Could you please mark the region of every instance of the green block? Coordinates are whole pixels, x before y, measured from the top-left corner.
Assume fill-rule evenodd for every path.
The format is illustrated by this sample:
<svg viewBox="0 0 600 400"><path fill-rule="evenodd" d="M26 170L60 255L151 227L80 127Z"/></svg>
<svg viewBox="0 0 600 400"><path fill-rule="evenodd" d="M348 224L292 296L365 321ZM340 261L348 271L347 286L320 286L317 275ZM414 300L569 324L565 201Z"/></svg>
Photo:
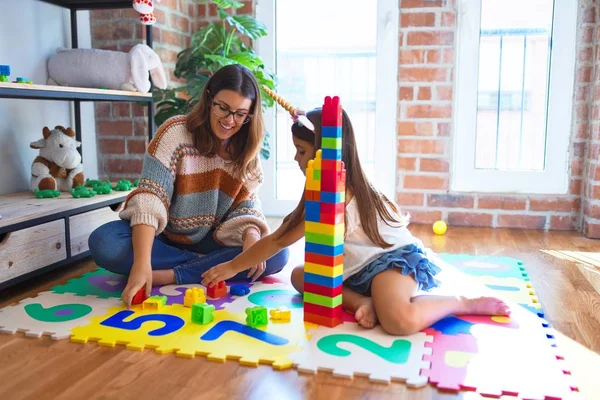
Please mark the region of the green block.
<svg viewBox="0 0 600 400"><path fill-rule="evenodd" d="M154 295L147 298L150 299L155 300L162 306L166 305L167 300L167 296L163 295Z"/></svg>
<svg viewBox="0 0 600 400"><path fill-rule="evenodd" d="M314 243L329 246L336 246L340 245L344 243L344 235L343 233L339 235L335 236L324 234L315 233L309 232L305 232L305 241L309 243Z"/></svg>
<svg viewBox="0 0 600 400"><path fill-rule="evenodd" d="M313 180L320 181L321 179L321 170L313 170Z"/></svg>
<svg viewBox="0 0 600 400"><path fill-rule="evenodd" d="M334 149L334 150L343 148L342 147L342 142L341 138L322 138L322 148L330 149Z"/></svg>
<svg viewBox="0 0 600 400"><path fill-rule="evenodd" d="M245 310L247 316L246 320L246 324L251 327L255 328L260 327L267 326L268 320L267 309L263 306L256 306L254 307L250 307Z"/></svg>
<svg viewBox="0 0 600 400"><path fill-rule="evenodd" d="M8 76L2 75L0 75L0 82L9 82Z"/></svg>
<svg viewBox="0 0 600 400"><path fill-rule="evenodd" d="M342 304L342 296L341 294L333 298L316 294L305 292L304 295L304 301L313 304L331 308L334 308Z"/></svg>
<svg viewBox="0 0 600 400"><path fill-rule="evenodd" d="M192 305L191 318L192 322L203 325L211 322L214 318L213 313L215 309L215 305L209 305L206 303L197 303Z"/></svg>

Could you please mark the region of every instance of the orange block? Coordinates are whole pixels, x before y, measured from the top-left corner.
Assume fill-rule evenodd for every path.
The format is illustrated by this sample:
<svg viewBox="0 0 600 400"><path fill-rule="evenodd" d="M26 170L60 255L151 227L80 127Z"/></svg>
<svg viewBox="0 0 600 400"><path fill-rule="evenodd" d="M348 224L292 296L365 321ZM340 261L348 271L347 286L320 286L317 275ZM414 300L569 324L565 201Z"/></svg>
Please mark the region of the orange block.
<svg viewBox="0 0 600 400"><path fill-rule="evenodd" d="M304 321L332 328L343 323L343 322L340 318L328 317L310 313L306 312L304 314Z"/></svg>

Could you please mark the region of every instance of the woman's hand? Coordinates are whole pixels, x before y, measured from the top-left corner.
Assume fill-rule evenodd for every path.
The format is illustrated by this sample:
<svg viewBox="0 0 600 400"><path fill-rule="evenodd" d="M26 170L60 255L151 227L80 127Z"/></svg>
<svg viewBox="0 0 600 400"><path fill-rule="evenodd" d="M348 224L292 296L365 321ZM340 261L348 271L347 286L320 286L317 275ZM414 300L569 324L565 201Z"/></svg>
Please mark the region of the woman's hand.
<svg viewBox="0 0 600 400"><path fill-rule="evenodd" d="M141 263L135 264L134 262L125 288L122 293L122 299L128 310L131 306L132 300L135 295L140 289L145 287L146 297L149 297L152 287L152 269L150 263Z"/></svg>
<svg viewBox="0 0 600 400"><path fill-rule="evenodd" d="M234 269L231 261L222 263L206 271L201 275L203 279L202 280L201 284L206 287L210 287L215 285L219 282L224 281L231 278L236 275L236 271Z"/></svg>
<svg viewBox="0 0 600 400"><path fill-rule="evenodd" d="M260 235L256 229L252 228L247 231L244 239L243 246L243 251L245 251L253 245L260 239ZM260 277L266 268L266 262L264 261L255 266L250 267L246 278L251 278L252 281L254 281Z"/></svg>

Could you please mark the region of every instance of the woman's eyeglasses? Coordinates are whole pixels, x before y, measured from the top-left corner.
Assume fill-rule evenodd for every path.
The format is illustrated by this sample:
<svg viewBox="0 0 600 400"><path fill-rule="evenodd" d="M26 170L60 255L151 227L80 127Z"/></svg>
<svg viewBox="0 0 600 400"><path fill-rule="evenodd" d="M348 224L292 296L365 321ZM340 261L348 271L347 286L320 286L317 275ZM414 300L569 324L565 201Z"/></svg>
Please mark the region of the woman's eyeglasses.
<svg viewBox="0 0 600 400"><path fill-rule="evenodd" d="M235 110L231 110L223 105L214 101L212 103L213 112L218 118L223 119L227 118L231 115L233 115L233 118L236 124L241 125L246 123L251 120L252 116L246 112Z"/></svg>

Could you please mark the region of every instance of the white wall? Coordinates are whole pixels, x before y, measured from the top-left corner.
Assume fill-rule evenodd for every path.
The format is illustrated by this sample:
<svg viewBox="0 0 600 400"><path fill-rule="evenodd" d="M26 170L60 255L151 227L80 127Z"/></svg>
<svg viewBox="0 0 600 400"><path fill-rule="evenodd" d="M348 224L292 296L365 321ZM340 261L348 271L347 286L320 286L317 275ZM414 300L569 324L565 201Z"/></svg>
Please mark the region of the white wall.
<svg viewBox="0 0 600 400"><path fill-rule="evenodd" d="M27 77L37 84L45 84L47 80L46 59L59 47L71 47L69 10L35 0L0 0L0 65L9 65L11 69L10 82L14 81L18 77ZM0 195L20 191L28 190L31 164L38 153L29 147L29 143L41 138L43 126L53 127L59 125L75 127L71 102L16 99L0 99ZM82 132L84 167L84 176L94 179L98 176L93 103L82 103ZM79 47L91 47L89 11L78 11Z"/></svg>

